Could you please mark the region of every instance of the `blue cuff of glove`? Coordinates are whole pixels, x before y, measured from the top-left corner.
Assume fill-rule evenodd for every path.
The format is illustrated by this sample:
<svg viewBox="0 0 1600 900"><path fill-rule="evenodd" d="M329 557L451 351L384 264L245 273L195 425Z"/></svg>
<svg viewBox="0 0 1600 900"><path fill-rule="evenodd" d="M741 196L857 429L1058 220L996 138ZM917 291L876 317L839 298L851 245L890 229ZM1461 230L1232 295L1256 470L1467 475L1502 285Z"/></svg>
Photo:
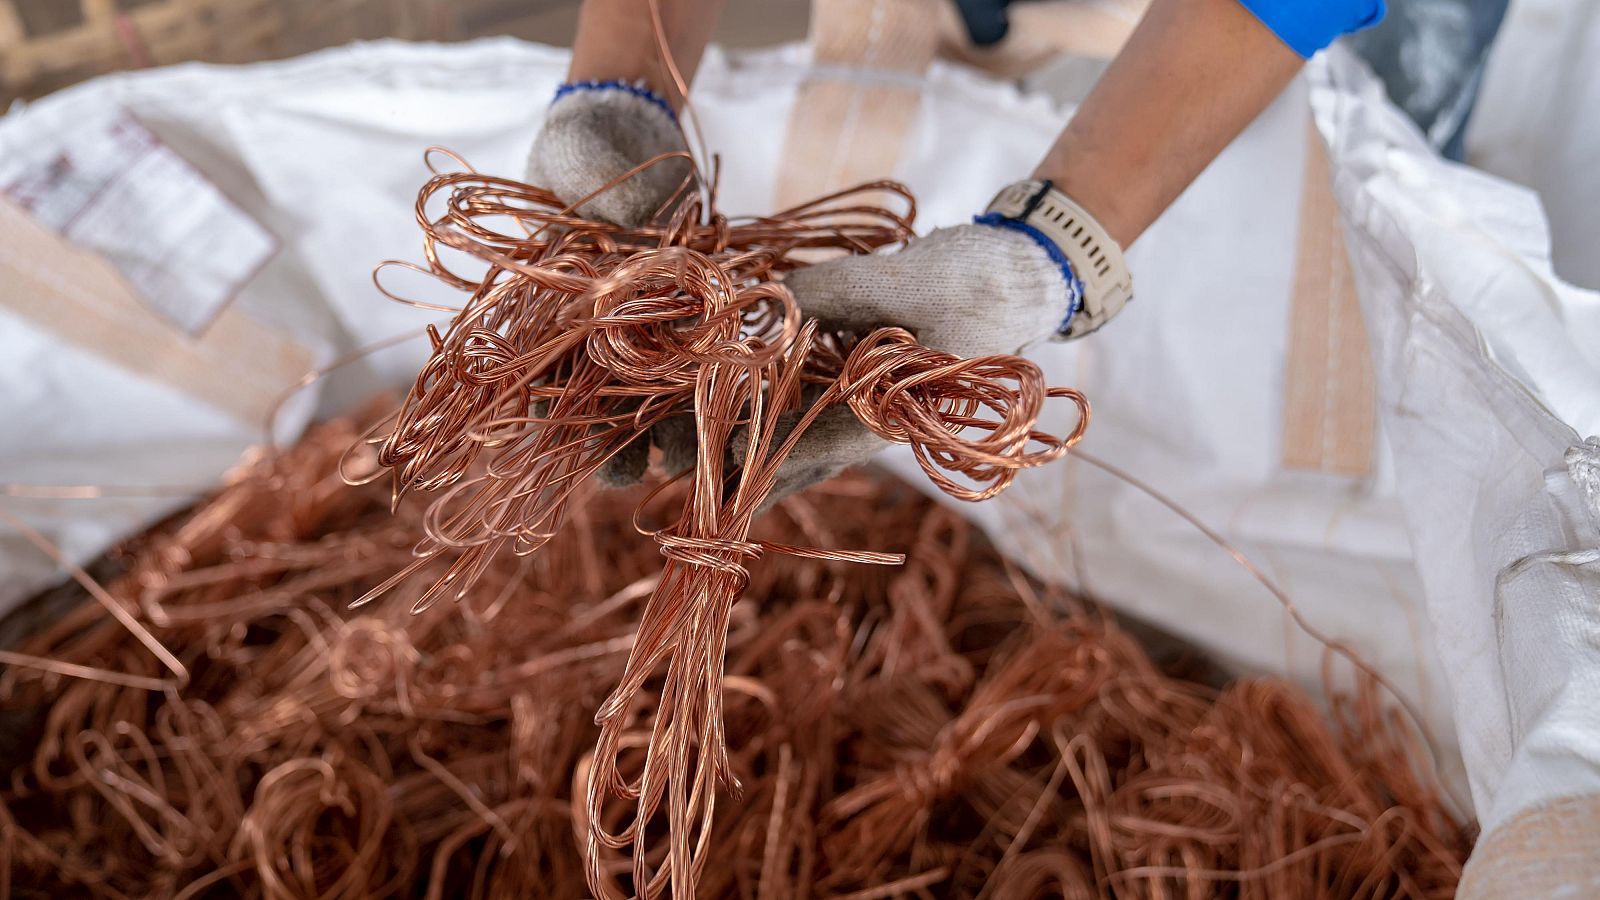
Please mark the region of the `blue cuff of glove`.
<svg viewBox="0 0 1600 900"><path fill-rule="evenodd" d="M1340 36L1373 26L1383 19L1386 11L1384 0L1238 0L1243 6L1300 56L1308 58L1327 46Z"/></svg>
<svg viewBox="0 0 1600 900"><path fill-rule="evenodd" d="M997 213L985 213L974 217L973 223L1016 231L1026 235L1039 245L1058 268L1067 286L1068 298L1067 312L1057 329L1058 334L1066 335L1075 315L1081 310L1083 303L1084 285L1060 247L1042 232L1023 221L1002 216Z"/></svg>
<svg viewBox="0 0 1600 900"><path fill-rule="evenodd" d="M641 84L625 82L618 80L606 80L602 81L581 81L564 83L558 86L552 100L552 104L571 94L590 91L618 91L633 95L654 105L662 111L673 121L677 121L676 115L668 102L662 97Z"/></svg>

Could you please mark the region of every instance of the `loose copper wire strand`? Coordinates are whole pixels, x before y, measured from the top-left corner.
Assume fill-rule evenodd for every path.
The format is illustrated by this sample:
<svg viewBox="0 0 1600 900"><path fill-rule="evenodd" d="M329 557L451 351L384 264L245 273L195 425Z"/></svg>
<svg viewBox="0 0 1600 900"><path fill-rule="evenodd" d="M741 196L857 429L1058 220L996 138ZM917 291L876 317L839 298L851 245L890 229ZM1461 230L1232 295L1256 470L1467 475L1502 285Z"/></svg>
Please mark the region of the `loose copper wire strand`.
<svg viewBox="0 0 1600 900"><path fill-rule="evenodd" d="M0 509L0 520L18 531L27 541L64 568L75 581L97 601L151 654L171 673L172 678L160 681L161 689L180 686L189 680L189 673L181 661L164 645L120 602L109 594L80 567L70 561L47 538L26 522L4 509ZM109 677L125 680L138 677L107 672Z"/></svg>
<svg viewBox="0 0 1600 900"><path fill-rule="evenodd" d="M1345 642L1337 640L1310 622L1281 585L1267 574L1238 547L1170 497L1123 469L1095 455L1080 451L1077 455L1079 459L1129 485L1168 509L1229 555L1233 560L1268 591L1298 627L1333 655L1343 658L1366 680L1383 689L1406 716L1410 725L1419 732L1430 763L1436 771L1438 763L1432 752L1438 743L1428 723L1408 697L1376 667L1364 659ZM1469 805L1457 799L1457 807L1464 809ZM1331 676L1325 672L1325 681L1332 683Z"/></svg>

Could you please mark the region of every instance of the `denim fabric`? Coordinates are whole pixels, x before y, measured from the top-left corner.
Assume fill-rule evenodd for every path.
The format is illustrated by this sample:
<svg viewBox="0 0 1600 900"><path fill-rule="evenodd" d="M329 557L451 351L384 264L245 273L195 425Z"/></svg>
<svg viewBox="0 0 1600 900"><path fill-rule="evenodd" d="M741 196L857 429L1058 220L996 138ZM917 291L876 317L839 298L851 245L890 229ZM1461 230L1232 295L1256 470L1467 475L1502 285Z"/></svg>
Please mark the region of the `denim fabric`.
<svg viewBox="0 0 1600 900"><path fill-rule="evenodd" d="M1366 60L1385 85L1391 100L1405 111L1446 158L1463 160L1463 136L1482 78L1489 48L1504 19L1509 0L1393 0L1389 16L1377 28L1346 38L1352 49Z"/></svg>

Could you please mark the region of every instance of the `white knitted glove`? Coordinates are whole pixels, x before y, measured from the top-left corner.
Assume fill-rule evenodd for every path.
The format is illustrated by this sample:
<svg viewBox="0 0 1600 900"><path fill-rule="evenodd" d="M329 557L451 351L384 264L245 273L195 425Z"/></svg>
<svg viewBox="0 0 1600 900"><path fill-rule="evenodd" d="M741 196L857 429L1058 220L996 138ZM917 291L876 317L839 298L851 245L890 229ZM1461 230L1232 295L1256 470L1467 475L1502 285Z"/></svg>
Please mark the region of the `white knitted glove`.
<svg viewBox="0 0 1600 900"><path fill-rule="evenodd" d="M683 135L667 103L644 87L618 82L579 82L562 85L534 142L527 167L527 181L550 190L564 202L576 202L658 155L687 149ZM691 169L686 158L665 160L612 187L578 208L582 215L633 227L648 222L688 178Z"/></svg>
<svg viewBox="0 0 1600 900"><path fill-rule="evenodd" d="M562 202L574 203L615 181L639 165L665 153L684 151L687 145L673 113L663 99L639 85L610 81L562 84L534 142L527 165L527 182L551 190ZM688 179L691 169L687 159L677 158L657 163L607 189L578 208L580 215L626 226L647 224ZM620 488L638 482L647 467L649 440L636 440L605 464L597 474L603 483Z"/></svg>
<svg viewBox="0 0 1600 900"><path fill-rule="evenodd" d="M1062 270L1031 236L999 226L973 224L937 230L894 253L845 258L794 272L787 280L803 312L831 327L862 335L879 326L897 325L912 331L923 345L964 357L1016 353L1055 334L1067 315L1070 301L1067 280ZM835 475L846 468L865 461L888 444L859 423L847 406L840 405L825 412L802 437L780 469L771 498L775 500Z"/></svg>
<svg viewBox="0 0 1600 900"><path fill-rule="evenodd" d="M830 327L862 335L879 326L898 325L912 331L924 345L965 357L1014 353L1054 335L1068 313L1069 295L1065 273L1031 236L1004 227L975 224L937 230L897 252L845 258L796 271L786 278L803 312ZM769 503L863 462L888 444L861 424L842 403L819 415L781 467ZM693 460L693 429L679 429L672 437L656 435L666 465ZM792 411L780 423L780 437L801 415ZM744 445L736 435L735 454ZM688 447L672 446L686 440Z"/></svg>
<svg viewBox="0 0 1600 900"><path fill-rule="evenodd" d="M936 230L895 253L850 257L799 270L786 279L804 313L831 327L863 334L879 326L898 325L912 331L923 345L964 357L1016 353L1055 334L1067 315L1069 298L1065 273L1032 237L1009 228L974 224Z"/></svg>

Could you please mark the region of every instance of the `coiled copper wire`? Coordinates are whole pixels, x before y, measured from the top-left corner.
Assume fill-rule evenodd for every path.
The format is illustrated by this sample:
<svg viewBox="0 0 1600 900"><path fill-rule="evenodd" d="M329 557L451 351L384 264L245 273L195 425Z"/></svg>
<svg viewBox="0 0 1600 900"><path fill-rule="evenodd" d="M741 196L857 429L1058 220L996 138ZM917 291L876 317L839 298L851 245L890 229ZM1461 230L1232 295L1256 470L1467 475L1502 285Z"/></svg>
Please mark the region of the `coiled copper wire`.
<svg viewBox="0 0 1600 900"><path fill-rule="evenodd" d="M662 555L627 526L659 509L694 508L686 479L664 488L637 513L646 490L587 492L540 554L495 556L463 603L409 611L451 560L435 557L389 601L352 612L347 606L407 560L424 511L409 503L392 515L384 487L344 487L335 467L361 428L341 421L318 427L286 455L253 459L211 500L119 550L124 570L102 593L145 631L136 635L104 602L89 599L16 649L73 671L9 664L0 674L0 701L11 737L0 782L0 896L222 898L627 896L645 891L629 850L591 836L624 837L639 819L633 802L590 805L590 787L605 778L661 793L660 804L716 804L689 846L697 896L775 900L816 897L1441 898L1451 896L1472 836L1443 806L1411 733L1366 678L1327 715L1311 697L1279 680L1242 680L1220 688L1165 672L1114 622L1019 577L961 517L884 476L845 476L781 503L738 542L680 548L722 559L752 548L870 546L905 557L904 566L863 566L773 552L744 570L743 602L701 613L724 618L721 725L726 754L682 761L688 773L724 766L741 791L701 791L691 778L679 794L645 761L654 734L709 729L698 704L667 701L693 692L696 666L650 676L614 719L616 758L595 752L611 686L629 682L632 657L662 650L661 582L704 567ZM664 820L644 824L646 878L671 881ZM748 501L708 497L704 515L743 517ZM346 475L364 475L376 462L360 452L345 459ZM180 685L153 645L172 655L188 677Z"/></svg>
<svg viewBox="0 0 1600 900"><path fill-rule="evenodd" d="M501 554L534 554L560 531L578 494L595 473L672 416L692 416L698 453L680 513L668 527L650 530L666 562L619 685L596 717L601 730L587 792L591 884L602 890L601 848L633 847L632 878L641 895L689 896L704 860L718 789L736 787L723 731L723 672L729 616L750 578L746 566L766 552L802 553L836 561L895 562L882 554L762 544L748 537L786 458L824 408L845 402L862 424L890 441L910 445L933 482L955 497L982 501L1002 491L1021 469L1060 458L1084 434L1089 404L1076 390L1047 387L1035 364L1006 355L967 360L920 346L910 331L888 326L856 339L802 321L794 299L778 278L818 251L864 254L908 240L915 203L903 187L887 182L868 184L768 217L734 221L690 198L660 224L630 229L584 219L540 188L466 171L434 175L416 201L427 271L470 295L445 331L430 330L432 353L379 445L378 462L393 471L395 503L414 492L431 493L414 562L358 600L364 604L443 556L450 563L416 602L418 612L446 594L462 600ZM636 777L622 774L623 743L647 683L657 679L655 723ZM1053 396L1077 405L1076 425L1060 439L1035 429L1046 399ZM654 863L645 834L661 813L666 817L667 856ZM628 827L610 831L605 806L614 797L636 807ZM459 274L446 248L488 267L480 278ZM864 199L885 195L903 200L903 214ZM779 440L780 414L798 414ZM806 407L802 388L821 394Z"/></svg>

